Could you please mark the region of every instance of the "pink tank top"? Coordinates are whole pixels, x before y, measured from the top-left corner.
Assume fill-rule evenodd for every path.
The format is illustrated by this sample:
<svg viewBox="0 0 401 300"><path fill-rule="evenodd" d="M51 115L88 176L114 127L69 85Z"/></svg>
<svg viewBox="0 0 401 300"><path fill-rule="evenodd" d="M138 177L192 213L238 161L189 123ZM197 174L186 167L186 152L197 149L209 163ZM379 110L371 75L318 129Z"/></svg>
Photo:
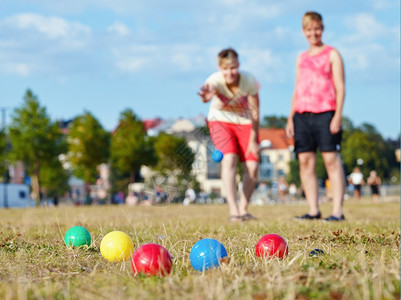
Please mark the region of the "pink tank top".
<svg viewBox="0 0 401 300"><path fill-rule="evenodd" d="M329 56L330 53L333 48L327 45L321 52L315 55L311 56L304 52L300 55L299 66L299 75L296 83L295 92L295 112L300 113L308 112L319 113L336 110L336 94L332 75L332 71Z"/></svg>

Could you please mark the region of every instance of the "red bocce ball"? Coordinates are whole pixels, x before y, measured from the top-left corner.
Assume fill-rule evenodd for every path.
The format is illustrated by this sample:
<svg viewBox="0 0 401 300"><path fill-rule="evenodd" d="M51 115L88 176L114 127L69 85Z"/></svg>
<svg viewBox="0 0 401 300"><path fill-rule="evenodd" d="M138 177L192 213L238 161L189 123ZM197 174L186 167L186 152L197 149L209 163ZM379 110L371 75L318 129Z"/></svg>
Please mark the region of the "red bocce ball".
<svg viewBox="0 0 401 300"><path fill-rule="evenodd" d="M276 234L268 234L264 236L258 241L258 242L256 246L256 256L260 257L271 258L276 257L281 259L288 255L288 246L285 240L280 236Z"/></svg>
<svg viewBox="0 0 401 300"><path fill-rule="evenodd" d="M132 269L134 274L142 273L149 276L163 276L168 274L171 272L172 264L172 260L170 255L168 251L163 246L157 244L149 243L150 244L145 244L137 249L133 254L131 258L131 263Z"/></svg>

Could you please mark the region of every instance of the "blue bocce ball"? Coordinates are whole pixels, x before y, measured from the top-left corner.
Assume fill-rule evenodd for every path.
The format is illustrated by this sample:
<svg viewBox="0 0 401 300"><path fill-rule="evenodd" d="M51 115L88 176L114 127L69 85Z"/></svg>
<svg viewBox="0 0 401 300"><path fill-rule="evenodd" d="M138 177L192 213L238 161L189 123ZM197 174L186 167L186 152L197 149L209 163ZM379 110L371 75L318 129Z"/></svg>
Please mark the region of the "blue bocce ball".
<svg viewBox="0 0 401 300"><path fill-rule="evenodd" d="M324 254L324 251L320 249L316 248L317 249L312 250L309 255L312 257L316 257L320 256Z"/></svg>
<svg viewBox="0 0 401 300"><path fill-rule="evenodd" d="M223 258L227 257L227 252L223 244L218 241L214 239L202 239L196 243L192 248L190 254L190 260L192 267L196 270L201 272L207 270L211 268L215 268L219 266Z"/></svg>
<svg viewBox="0 0 401 300"><path fill-rule="evenodd" d="M220 162L221 162L222 158L223 160L223 156L224 156L222 152L218 150L214 150L212 153L212 160L217 163Z"/></svg>

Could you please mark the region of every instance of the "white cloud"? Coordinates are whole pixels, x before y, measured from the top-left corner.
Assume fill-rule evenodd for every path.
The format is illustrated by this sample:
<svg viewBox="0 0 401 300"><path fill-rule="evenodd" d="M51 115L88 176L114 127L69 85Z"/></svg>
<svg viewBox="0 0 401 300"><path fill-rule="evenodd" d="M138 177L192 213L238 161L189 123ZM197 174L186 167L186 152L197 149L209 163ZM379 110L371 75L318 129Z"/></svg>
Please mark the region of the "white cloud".
<svg viewBox="0 0 401 300"><path fill-rule="evenodd" d="M96 8L105 9L116 12L125 13L135 11L135 9L141 6L141 0L115 0L111 1L107 0L74 0L64 1L42 0L24 0L18 2L26 2L29 4L34 3L36 7L38 7L44 10L59 14L78 14L86 11L92 8Z"/></svg>
<svg viewBox="0 0 401 300"><path fill-rule="evenodd" d="M22 30L34 30L44 35L49 38L62 38L71 37L84 34L87 35L91 33L91 29L87 26L85 26L76 22L68 22L62 18L56 17L46 17L41 15L29 13L20 14L9 17L4 20L1 25Z"/></svg>
<svg viewBox="0 0 401 300"><path fill-rule="evenodd" d="M247 1L243 0L223 0L222 2L227 5L234 5L243 4Z"/></svg>
<svg viewBox="0 0 401 300"><path fill-rule="evenodd" d="M399 0L377 0L373 2L373 8L378 10L382 10L394 8L399 10L399 6L400 4Z"/></svg>
<svg viewBox="0 0 401 300"><path fill-rule="evenodd" d="M117 68L123 72L133 73L134 72L138 72L146 68L146 65L149 65L150 61L148 58L143 57L141 58L130 57L125 59L119 60L116 63Z"/></svg>
<svg viewBox="0 0 401 300"><path fill-rule="evenodd" d="M111 51L116 62L115 65L121 72L128 73L155 72L158 74L171 74L191 72L202 68L205 66L202 53L205 49L197 45L174 43L163 45L152 44L148 45L142 44L134 45L127 47L116 47Z"/></svg>
<svg viewBox="0 0 401 300"><path fill-rule="evenodd" d="M273 53L272 49L245 49L241 51L244 62L241 66L242 69L249 71L258 77L259 79L269 83L280 82L285 82L287 78L286 73L288 66L283 62L282 57Z"/></svg>
<svg viewBox="0 0 401 300"><path fill-rule="evenodd" d="M193 64L192 57L187 53L173 53L171 56L171 60L172 64L176 66L183 71L189 71L193 68Z"/></svg>
<svg viewBox="0 0 401 300"><path fill-rule="evenodd" d="M41 76L45 74L50 75L56 78L61 78L67 74L76 71L84 66L88 67L94 58L91 49L93 47L92 32L90 27L74 21L69 21L59 17L47 17L42 15L29 13L23 13L10 16L0 21L0 34L2 38L0 50L0 65L3 66L0 71L7 74L13 74L23 76L28 76L34 74L37 76Z"/></svg>
<svg viewBox="0 0 401 300"><path fill-rule="evenodd" d="M399 70L400 66L399 53L399 28L388 25L382 21L379 21L375 15L366 13L359 13L345 18L344 22L347 27L347 31L341 34L337 34L338 38L335 44L340 51L345 62L346 71L351 79L363 82L387 82L399 79Z"/></svg>
<svg viewBox="0 0 401 300"><path fill-rule="evenodd" d="M361 13L350 16L346 18L345 22L349 29L353 34L348 38L354 42L363 41L379 39L388 38L395 38L400 31L395 27L387 26L377 20L372 14L365 13Z"/></svg>
<svg viewBox="0 0 401 300"><path fill-rule="evenodd" d="M290 7L291 2L228 0L209 0L198 6L177 0L144 2L140 1L117 0L112 2L104 0L72 0L69 5L75 8L60 16L47 16L31 13L13 15L0 21L0 65L7 63L14 67L3 68L3 71L28 76L34 69L36 74L57 72L64 76L70 72L87 73L94 69L101 69L103 74L115 74L116 70L124 74L129 73L133 75L143 72L173 73L183 77L202 71L215 69L215 56L221 48L231 46L239 50L242 66L267 82L293 82L285 75L293 71L297 51L306 45L299 28L299 19L296 23L293 18L307 1L300 1ZM388 57L389 50L386 45L399 39L399 29L380 22L373 12L348 15L343 21L346 26L345 31L331 29L330 34L334 41L333 45L343 49L348 63L346 67L356 72L371 70L378 60L387 65L391 65L390 61L394 58L393 54L387 59L377 57ZM89 18L88 24L100 26L93 29L88 25L75 21L72 16L68 16L72 11L89 12L94 7L98 9L110 8L111 13L105 17L115 19L117 14L119 20L105 27ZM65 3L42 0L36 0L45 8L62 11ZM127 26L131 16L135 18L135 26Z"/></svg>
<svg viewBox="0 0 401 300"><path fill-rule="evenodd" d="M153 45L136 45L134 46L115 48L111 51L114 57L115 61L115 65L120 71L132 73L139 72L150 67L154 63L154 59L150 59L157 54L158 47Z"/></svg>
<svg viewBox="0 0 401 300"><path fill-rule="evenodd" d="M110 25L107 29L108 32L118 34L116 35L122 36L126 36L130 34L130 30L127 26L122 23L118 22L113 23L115 24Z"/></svg>
<svg viewBox="0 0 401 300"><path fill-rule="evenodd" d="M6 63L2 65L2 67L6 73L10 74L14 74L22 76L27 76L31 74L31 71L30 66L24 63Z"/></svg>

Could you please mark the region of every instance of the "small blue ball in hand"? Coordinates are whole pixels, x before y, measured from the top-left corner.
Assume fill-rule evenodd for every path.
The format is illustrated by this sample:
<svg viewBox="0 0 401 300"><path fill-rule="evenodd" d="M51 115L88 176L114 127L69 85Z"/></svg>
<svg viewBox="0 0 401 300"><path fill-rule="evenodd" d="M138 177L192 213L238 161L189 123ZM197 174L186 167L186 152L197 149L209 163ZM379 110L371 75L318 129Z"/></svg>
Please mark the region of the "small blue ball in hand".
<svg viewBox="0 0 401 300"><path fill-rule="evenodd" d="M218 150L214 150L212 154L212 160L217 163L220 162L221 162L221 159L222 161L224 155L223 154L222 152Z"/></svg>

